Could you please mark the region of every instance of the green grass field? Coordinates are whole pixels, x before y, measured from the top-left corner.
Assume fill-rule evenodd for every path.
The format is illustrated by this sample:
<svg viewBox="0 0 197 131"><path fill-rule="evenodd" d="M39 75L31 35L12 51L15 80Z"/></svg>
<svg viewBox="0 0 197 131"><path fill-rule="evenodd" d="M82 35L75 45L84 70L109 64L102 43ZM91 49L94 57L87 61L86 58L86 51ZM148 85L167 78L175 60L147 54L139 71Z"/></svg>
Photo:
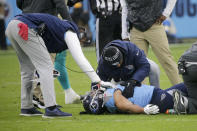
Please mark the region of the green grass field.
<svg viewBox="0 0 197 131"><path fill-rule="evenodd" d="M25 117L19 116L20 110L20 74L18 61L14 50L10 49L5 52L0 51L0 131L66 131L130 131L137 131L141 130L146 131L151 131L155 130L160 131L193 131L197 130L197 115L168 115L164 114L156 115L94 115L79 115L79 112L83 110L82 104L76 104L64 105L64 93L57 80L55 80L55 87L56 91L57 103L63 106L62 110L73 114L73 117L65 118L45 119L39 116L33 117ZM86 75L82 73L78 73L68 70L70 82L73 89L79 94L85 94L90 88L90 81ZM191 44L178 44L176 45L170 45L171 50L174 57L176 61L177 61L183 52L191 46ZM95 69L97 65L95 51L93 47L89 47L83 49L85 55ZM76 64L68 52L67 59L67 67L73 70L81 71ZM161 68L161 87L164 89L170 87L171 85L165 74ZM152 51L150 49L149 57L158 63L158 62Z"/></svg>

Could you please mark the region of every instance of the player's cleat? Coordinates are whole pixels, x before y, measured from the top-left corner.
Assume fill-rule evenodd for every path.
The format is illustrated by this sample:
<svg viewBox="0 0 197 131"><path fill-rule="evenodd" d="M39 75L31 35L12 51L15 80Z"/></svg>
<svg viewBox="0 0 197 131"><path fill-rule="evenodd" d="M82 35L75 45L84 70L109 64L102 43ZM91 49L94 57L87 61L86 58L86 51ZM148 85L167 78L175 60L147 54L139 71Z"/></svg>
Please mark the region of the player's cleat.
<svg viewBox="0 0 197 131"><path fill-rule="evenodd" d="M182 95L180 91L176 90L173 92L174 109L178 114L187 114L188 99L184 96Z"/></svg>
<svg viewBox="0 0 197 131"><path fill-rule="evenodd" d="M37 97L33 95L33 100L32 101L34 105L34 107L40 108L41 109L45 109L45 107L44 103L39 100L39 98L37 98Z"/></svg>
<svg viewBox="0 0 197 131"><path fill-rule="evenodd" d="M43 113L39 111L34 107L33 108L27 109L21 109L21 111L20 115L23 116L34 116L43 115Z"/></svg>
<svg viewBox="0 0 197 131"><path fill-rule="evenodd" d="M45 114L41 117L46 118L50 118L63 117L72 117L72 114L64 112L63 112L57 107L56 107L52 110L48 109L50 108L45 108Z"/></svg>
<svg viewBox="0 0 197 131"><path fill-rule="evenodd" d="M65 91L65 104L71 104L76 103L80 103L80 96L71 88L67 89Z"/></svg>

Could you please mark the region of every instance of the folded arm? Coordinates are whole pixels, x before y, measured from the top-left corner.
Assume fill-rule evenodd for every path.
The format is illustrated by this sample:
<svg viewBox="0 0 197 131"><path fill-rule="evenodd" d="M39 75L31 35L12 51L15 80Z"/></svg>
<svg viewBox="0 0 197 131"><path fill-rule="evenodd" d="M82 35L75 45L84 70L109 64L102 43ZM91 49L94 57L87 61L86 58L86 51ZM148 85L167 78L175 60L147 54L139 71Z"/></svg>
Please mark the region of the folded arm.
<svg viewBox="0 0 197 131"><path fill-rule="evenodd" d="M158 114L159 112L159 107L157 105L149 104L144 107L144 108L134 104L127 99L123 96L121 91L119 90L118 90L114 92L114 99L116 107L121 111L129 113L144 113L148 115L153 114Z"/></svg>
<svg viewBox="0 0 197 131"><path fill-rule="evenodd" d="M131 113L144 113L144 108L139 106L132 103L121 94L123 93L119 90L118 90L114 92L114 99L116 107L120 110L124 112Z"/></svg>

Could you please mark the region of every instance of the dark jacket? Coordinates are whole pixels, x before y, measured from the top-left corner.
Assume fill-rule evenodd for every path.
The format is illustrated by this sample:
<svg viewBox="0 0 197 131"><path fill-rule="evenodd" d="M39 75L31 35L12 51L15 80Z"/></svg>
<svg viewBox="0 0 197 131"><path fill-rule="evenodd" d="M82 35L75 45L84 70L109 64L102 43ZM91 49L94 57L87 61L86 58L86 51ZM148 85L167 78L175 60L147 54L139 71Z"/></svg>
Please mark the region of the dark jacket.
<svg viewBox="0 0 197 131"><path fill-rule="evenodd" d="M114 68L109 66L103 62L103 58L101 56L100 58L97 70L97 72L102 81L109 81L113 78L116 82L121 81L125 81L131 79L137 80L139 82L143 81L145 77L149 75L150 67L150 65L146 58L146 57L143 51L138 48L137 46L130 42L118 40L114 40L106 45L105 47L111 46L111 45L115 46L119 48L123 54L124 61L120 68Z"/></svg>
<svg viewBox="0 0 197 131"><path fill-rule="evenodd" d="M134 27L139 30L143 32L149 29L156 21L162 14L163 6L163 0L126 0L128 11L128 16L127 18L132 25Z"/></svg>
<svg viewBox="0 0 197 131"><path fill-rule="evenodd" d="M25 13L46 13L56 16L59 14L60 14L60 15L63 19L72 20L69 14L69 13L66 3L65 5L65 0L16 0L18 8L22 10L24 14Z"/></svg>
<svg viewBox="0 0 197 131"><path fill-rule="evenodd" d="M40 36L42 37L49 52L50 53L58 53L66 49L68 49L67 45L64 39L65 32L69 30L71 30L74 32L78 34L78 29L77 25L73 22L66 20L62 20L57 17L53 16L53 15L37 13L24 13L26 14L22 14L15 16L17 17L13 18L19 20L28 25L28 27L35 30L41 23L44 23L46 26L42 35Z"/></svg>

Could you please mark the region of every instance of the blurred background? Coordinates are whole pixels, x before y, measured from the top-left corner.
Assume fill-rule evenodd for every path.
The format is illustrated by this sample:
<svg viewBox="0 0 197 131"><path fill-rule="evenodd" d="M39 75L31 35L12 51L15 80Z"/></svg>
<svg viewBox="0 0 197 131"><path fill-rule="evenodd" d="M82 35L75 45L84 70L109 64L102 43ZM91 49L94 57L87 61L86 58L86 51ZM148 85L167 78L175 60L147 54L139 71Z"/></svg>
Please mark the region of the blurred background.
<svg viewBox="0 0 197 131"><path fill-rule="evenodd" d="M197 0L177 0L177 2L172 14L171 17L166 20L163 24L164 24L169 41L170 44L177 43L191 43L196 41L197 39ZM85 27L87 30L87 42L82 46L89 46L94 45L95 41L95 17L92 13L89 4L89 0L83 0L83 2L80 2L74 5L74 7L70 8L70 13L72 17L72 18L76 23L79 26ZM5 6L1 6L0 12L1 19L5 21L5 27L11 19L12 18L17 14L21 13L21 12L16 6L16 1L14 0L0 0L0 5L4 4L5 2ZM6 45L10 45L9 41L6 40ZM0 42L2 43L2 39Z"/></svg>

